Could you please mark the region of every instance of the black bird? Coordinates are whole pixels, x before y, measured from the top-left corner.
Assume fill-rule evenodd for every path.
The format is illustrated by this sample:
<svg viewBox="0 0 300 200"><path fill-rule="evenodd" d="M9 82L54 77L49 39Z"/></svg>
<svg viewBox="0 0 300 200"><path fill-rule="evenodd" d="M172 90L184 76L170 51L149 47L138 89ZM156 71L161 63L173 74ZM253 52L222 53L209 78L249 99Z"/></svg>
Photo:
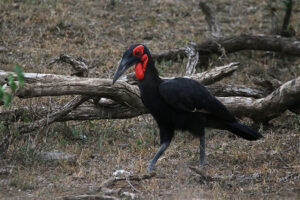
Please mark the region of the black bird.
<svg viewBox="0 0 300 200"><path fill-rule="evenodd" d="M261 134L238 122L226 107L201 84L194 80L186 78L178 78L163 80L160 78L149 50L145 45L137 44L132 46L124 53L118 68L114 74L113 85L121 75L131 66L135 64L135 73L138 80L138 86L140 90L142 100L145 106L155 119L160 130L160 140L161 146L150 163L147 169L150 173L154 169L154 165L158 159L169 146L174 134L174 130L186 130L190 132L194 135L200 137L200 166L206 165L205 146L205 136L204 127L227 130L247 140L256 140L262 137Z"/></svg>

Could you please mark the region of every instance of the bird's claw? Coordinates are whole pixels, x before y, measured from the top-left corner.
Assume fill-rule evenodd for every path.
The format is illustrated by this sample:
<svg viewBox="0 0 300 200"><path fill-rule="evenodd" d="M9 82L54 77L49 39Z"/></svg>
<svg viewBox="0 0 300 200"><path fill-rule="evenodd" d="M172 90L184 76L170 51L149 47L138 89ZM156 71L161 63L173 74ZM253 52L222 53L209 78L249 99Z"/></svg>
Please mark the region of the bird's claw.
<svg viewBox="0 0 300 200"><path fill-rule="evenodd" d="M154 171L156 169L155 166L151 165L150 164L147 168L147 172L150 173Z"/></svg>
<svg viewBox="0 0 300 200"><path fill-rule="evenodd" d="M205 167L210 165L208 161L206 160L205 159L202 163L201 161L199 166L201 169L205 168Z"/></svg>

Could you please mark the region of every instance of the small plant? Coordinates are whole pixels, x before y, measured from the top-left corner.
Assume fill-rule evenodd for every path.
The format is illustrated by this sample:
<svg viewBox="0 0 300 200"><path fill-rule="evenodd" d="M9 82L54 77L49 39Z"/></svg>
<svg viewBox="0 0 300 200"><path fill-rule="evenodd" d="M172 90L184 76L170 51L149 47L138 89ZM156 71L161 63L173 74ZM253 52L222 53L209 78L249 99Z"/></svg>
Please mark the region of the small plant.
<svg viewBox="0 0 300 200"><path fill-rule="evenodd" d="M259 133L263 133L264 131L264 127L263 123L260 123L260 126L258 131Z"/></svg>
<svg viewBox="0 0 300 200"><path fill-rule="evenodd" d="M15 77L11 74L8 75L8 83L11 89L11 91L9 92L5 91L5 86L0 87L0 101L2 101L3 102L5 107L8 107L12 101L13 95L17 90L18 89L23 87L24 83L24 75L20 66L16 64L14 68L15 73L17 77L17 84L15 81Z"/></svg>

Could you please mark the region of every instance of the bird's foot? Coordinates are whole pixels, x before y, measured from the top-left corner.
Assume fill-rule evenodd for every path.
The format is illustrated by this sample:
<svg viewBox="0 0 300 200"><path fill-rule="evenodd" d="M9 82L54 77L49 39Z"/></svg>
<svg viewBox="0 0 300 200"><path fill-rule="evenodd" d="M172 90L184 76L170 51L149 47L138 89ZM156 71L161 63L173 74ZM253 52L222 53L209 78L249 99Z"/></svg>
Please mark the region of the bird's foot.
<svg viewBox="0 0 300 200"><path fill-rule="evenodd" d="M156 167L153 165L149 164L149 166L147 168L147 172L150 173L151 173L156 170Z"/></svg>
<svg viewBox="0 0 300 200"><path fill-rule="evenodd" d="M204 161L200 161L200 166L198 166L202 169L205 168L205 167L210 165L208 161L205 159Z"/></svg>

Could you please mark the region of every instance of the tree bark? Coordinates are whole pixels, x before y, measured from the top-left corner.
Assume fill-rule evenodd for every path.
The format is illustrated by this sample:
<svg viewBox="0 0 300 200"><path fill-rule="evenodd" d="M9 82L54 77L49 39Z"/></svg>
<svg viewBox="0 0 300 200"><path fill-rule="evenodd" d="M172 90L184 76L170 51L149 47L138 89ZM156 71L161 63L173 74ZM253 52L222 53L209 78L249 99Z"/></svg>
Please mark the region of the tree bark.
<svg viewBox="0 0 300 200"><path fill-rule="evenodd" d="M257 99L248 97L217 97L236 117L249 117L256 121L267 121L279 115L286 110L295 106L295 105L299 105L300 99L300 77L289 81L288 81L266 97ZM136 98L131 101L138 101L135 103L140 105L140 107L133 107L126 104L120 104L114 101L103 99L101 99L97 105L81 105L64 116L60 117L55 121L82 120L109 119L119 119L135 117L148 112L143 105L140 98ZM11 111L1 112L0 115L3 119L18 119L18 114L27 113L26 108L21 108L24 110L18 111ZM47 113L47 108L36 108L39 113Z"/></svg>
<svg viewBox="0 0 300 200"><path fill-rule="evenodd" d="M234 36L218 38L209 39L201 43L196 44L196 49L199 53L199 55L222 54L226 53L227 54L237 52L243 50L252 50L271 51L278 52L290 55L296 56L300 56L300 41L295 39L287 38L275 35L254 35L242 34L238 36ZM181 48L173 49L162 51L158 53L153 53L153 58L159 61L164 60L175 60L178 58L185 58L186 56L185 49L187 48L183 47Z"/></svg>
<svg viewBox="0 0 300 200"><path fill-rule="evenodd" d="M31 123L20 123L24 118L24 112L30 115L30 109L24 108L17 109L13 111L4 111L0 112L0 117L7 121L14 122L18 121L17 128L21 133L29 132L43 126L57 121L80 120L107 119L118 119L129 118L148 113L140 98L139 88L135 85L127 84L133 80L130 78L124 81L119 81L113 85L111 79L82 78L48 74L44 75L30 74L25 74L25 82L24 87L17 91L15 95L21 98L26 98L46 96L75 95L85 95L76 97L64 106L57 106L51 114L47 108L40 107L36 108L40 114L30 118L35 121ZM224 96L218 97L233 114L239 117L249 117L256 121L267 121L277 116L287 109L295 110L299 110L298 106L300 101L300 76L282 85L273 92L267 96L268 91L261 88L257 88L238 85L228 85L224 86L218 85L210 85L206 87L216 96ZM195 79L205 84L211 84L231 73L238 68L238 63L232 63L228 65L220 67L198 74L194 74L187 77ZM98 103L89 105L82 103L94 96L101 100ZM5 76L9 72L0 72L0 80L5 80Z"/></svg>
<svg viewBox="0 0 300 200"><path fill-rule="evenodd" d="M241 117L247 117L251 118L255 121L267 121L278 116L283 112L291 107L295 107L295 105L299 105L300 101L300 77L299 77L285 83L278 88L273 92L264 98L256 99L244 97L219 97L219 100L223 102L236 116Z"/></svg>
<svg viewBox="0 0 300 200"><path fill-rule="evenodd" d="M83 103L89 99L91 97L85 96L76 96L76 97L72 99L72 100L55 112L52 113L48 116L32 123L21 123L17 124L16 128L19 132L21 134L31 132L39 128L43 127L52 123L63 117Z"/></svg>
<svg viewBox="0 0 300 200"><path fill-rule="evenodd" d="M204 14L210 31L212 36L218 38L223 36L223 34L219 25L218 21L215 16L217 16L216 15L212 8L209 6L208 5L206 1L201 1L199 4L199 6Z"/></svg>

